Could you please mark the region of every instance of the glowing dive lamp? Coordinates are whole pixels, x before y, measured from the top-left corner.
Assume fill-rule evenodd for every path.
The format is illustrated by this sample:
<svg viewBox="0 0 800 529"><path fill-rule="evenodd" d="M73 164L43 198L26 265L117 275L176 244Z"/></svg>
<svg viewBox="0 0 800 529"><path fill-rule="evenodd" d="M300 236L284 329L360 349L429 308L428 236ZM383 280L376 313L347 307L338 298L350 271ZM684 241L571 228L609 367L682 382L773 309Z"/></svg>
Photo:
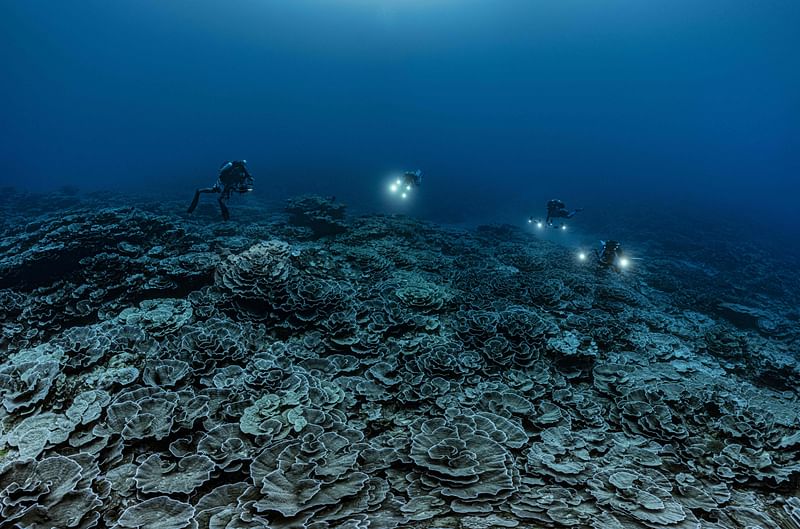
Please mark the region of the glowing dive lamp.
<svg viewBox="0 0 800 529"><path fill-rule="evenodd" d="M561 228L561 230L566 230L567 228L567 226L566 225L562 225Z"/></svg>
<svg viewBox="0 0 800 529"><path fill-rule="evenodd" d="M578 255L579 260L581 261L585 261L587 257L586 253L584 252L580 252Z"/></svg>
<svg viewBox="0 0 800 529"><path fill-rule="evenodd" d="M623 257L621 259L620 257L619 263L620 267L625 268L629 266L629 261L627 258Z"/></svg>
<svg viewBox="0 0 800 529"><path fill-rule="evenodd" d="M541 222L537 222L537 228L541 228L540 229L543 227L543 223Z"/></svg>
<svg viewBox="0 0 800 529"><path fill-rule="evenodd" d="M399 193L402 199L407 198L408 194L411 190L412 185L408 184L404 184L402 178L398 178L390 184L389 189L391 193Z"/></svg>

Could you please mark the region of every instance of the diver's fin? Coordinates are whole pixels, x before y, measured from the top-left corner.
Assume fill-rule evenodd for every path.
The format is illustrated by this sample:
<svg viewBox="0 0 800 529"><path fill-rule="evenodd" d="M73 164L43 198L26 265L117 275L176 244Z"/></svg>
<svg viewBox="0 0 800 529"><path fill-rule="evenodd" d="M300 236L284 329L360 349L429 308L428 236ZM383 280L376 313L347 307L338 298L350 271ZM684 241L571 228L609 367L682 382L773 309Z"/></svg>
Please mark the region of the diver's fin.
<svg viewBox="0 0 800 529"><path fill-rule="evenodd" d="M195 193L194 197L187 211L187 213L191 214L196 208L197 207L200 195L200 191L198 189Z"/></svg>

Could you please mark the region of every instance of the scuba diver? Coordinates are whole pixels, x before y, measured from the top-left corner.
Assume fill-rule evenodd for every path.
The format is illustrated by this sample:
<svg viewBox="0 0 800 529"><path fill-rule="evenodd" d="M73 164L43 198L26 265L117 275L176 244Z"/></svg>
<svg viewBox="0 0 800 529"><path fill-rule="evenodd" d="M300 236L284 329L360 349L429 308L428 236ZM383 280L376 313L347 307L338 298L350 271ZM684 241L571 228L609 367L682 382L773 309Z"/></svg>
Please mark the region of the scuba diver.
<svg viewBox="0 0 800 529"><path fill-rule="evenodd" d="M236 192L241 194L251 192L253 189L254 180L247 168L245 159L240 161L228 161L220 167L217 181L213 187L197 189L187 212L190 214L196 209L199 199L201 193L222 193L218 200L223 218L226 222L230 218L230 214L226 204L232 193Z"/></svg>
<svg viewBox="0 0 800 529"><path fill-rule="evenodd" d="M571 211L567 210L563 201L554 199L548 201L547 206L547 214L545 222L548 226L553 226L553 219L560 218L570 219L577 213L584 210L581 208L575 209Z"/></svg>
<svg viewBox="0 0 800 529"><path fill-rule="evenodd" d="M600 241L600 249L595 251L598 261L601 266L610 267L618 272L623 268L628 267L629 261L622 249L621 245L618 241L611 240L607 241Z"/></svg>
<svg viewBox="0 0 800 529"><path fill-rule="evenodd" d="M410 190L410 187L420 187L422 179L422 170L416 170L414 171L407 171L403 173L402 180L402 185L408 190Z"/></svg>

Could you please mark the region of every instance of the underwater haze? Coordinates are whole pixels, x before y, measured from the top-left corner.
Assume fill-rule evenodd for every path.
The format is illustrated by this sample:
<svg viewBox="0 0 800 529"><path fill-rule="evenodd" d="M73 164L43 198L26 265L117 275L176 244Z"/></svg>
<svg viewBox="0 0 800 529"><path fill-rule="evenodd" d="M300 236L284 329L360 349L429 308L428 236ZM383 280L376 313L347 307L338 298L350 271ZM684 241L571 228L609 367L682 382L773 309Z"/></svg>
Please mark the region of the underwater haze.
<svg viewBox="0 0 800 529"><path fill-rule="evenodd" d="M0 529L800 529L800 72L799 0L223 0L0 0Z"/></svg>
<svg viewBox="0 0 800 529"><path fill-rule="evenodd" d="M738 1L637 1L341 0L277 2L267 0L68 2L33 0L0 4L3 72L0 159L1 183L31 190L71 185L82 188L184 192L213 183L218 166L227 159L247 158L263 195L282 199L299 192L330 194L373 209L382 208L383 175L395 170L421 167L427 175L425 195L417 199L415 213L441 220L516 219L554 196L597 211L641 204L645 209L704 210L797 230L800 157L800 6L791 0L761 3Z"/></svg>

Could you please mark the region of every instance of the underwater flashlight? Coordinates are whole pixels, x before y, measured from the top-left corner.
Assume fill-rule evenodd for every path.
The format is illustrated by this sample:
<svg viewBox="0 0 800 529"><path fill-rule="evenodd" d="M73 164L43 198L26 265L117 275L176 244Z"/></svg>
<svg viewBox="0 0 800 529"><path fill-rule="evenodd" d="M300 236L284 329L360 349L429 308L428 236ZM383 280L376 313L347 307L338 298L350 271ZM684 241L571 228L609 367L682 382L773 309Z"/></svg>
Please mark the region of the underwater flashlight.
<svg viewBox="0 0 800 529"><path fill-rule="evenodd" d="M528 219L528 223L531 224L533 222L532 219Z"/></svg>
<svg viewBox="0 0 800 529"><path fill-rule="evenodd" d="M398 184L391 184L390 188L391 192L396 192L398 188L397 185Z"/></svg>
<svg viewBox="0 0 800 529"><path fill-rule="evenodd" d="M406 188L406 190L411 190L411 186L409 185L407 185Z"/></svg>
<svg viewBox="0 0 800 529"><path fill-rule="evenodd" d="M623 257L624 258L620 258L619 263L619 264L622 268L626 268L629 264L629 260L628 259Z"/></svg>
<svg viewBox="0 0 800 529"><path fill-rule="evenodd" d="M579 260L584 261L585 261L587 257L585 253L584 252L580 252L578 255Z"/></svg>
<svg viewBox="0 0 800 529"><path fill-rule="evenodd" d="M403 192L401 196L404 200L407 196L407 193L404 192L404 194Z"/></svg>
<svg viewBox="0 0 800 529"><path fill-rule="evenodd" d="M541 222L537 222L537 228L541 228L543 227L543 223Z"/></svg>
<svg viewBox="0 0 800 529"><path fill-rule="evenodd" d="M401 179L398 178L396 181L396 185L398 185L398 187L401 183Z"/></svg>
<svg viewBox="0 0 800 529"><path fill-rule="evenodd" d="M567 226L566 225L562 225L561 228L562 230L566 230L567 228Z"/></svg>

